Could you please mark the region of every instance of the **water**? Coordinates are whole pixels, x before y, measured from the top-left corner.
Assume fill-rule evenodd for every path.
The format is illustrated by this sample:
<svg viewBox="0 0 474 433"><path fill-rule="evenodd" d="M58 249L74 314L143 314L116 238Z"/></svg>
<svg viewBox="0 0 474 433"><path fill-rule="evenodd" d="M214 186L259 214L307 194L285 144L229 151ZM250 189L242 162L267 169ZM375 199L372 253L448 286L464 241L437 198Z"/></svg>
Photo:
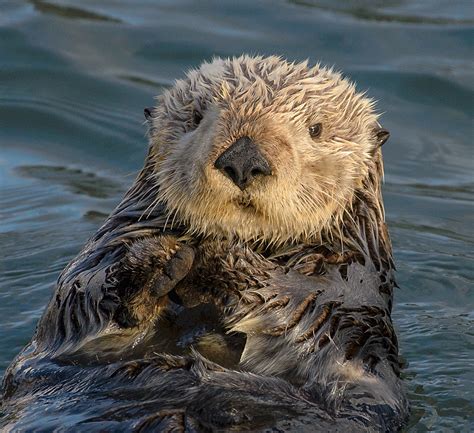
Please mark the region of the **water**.
<svg viewBox="0 0 474 433"><path fill-rule="evenodd" d="M400 336L402 356L409 362L404 374L413 410L408 431L474 431L474 376L472 366L474 354L474 317L473 152L474 64L473 57L474 9L470 0L424 0L268 1L210 2L135 0L0 1L0 16L0 375L32 334L59 272L110 212L142 164L146 150L142 110L153 103L153 97L189 68L214 55L227 56L243 53L280 54L296 61L306 58L335 66L354 78L372 96L380 100L379 109L384 112L382 123L393 135L384 150L386 165L385 203L399 271L394 318Z"/></svg>

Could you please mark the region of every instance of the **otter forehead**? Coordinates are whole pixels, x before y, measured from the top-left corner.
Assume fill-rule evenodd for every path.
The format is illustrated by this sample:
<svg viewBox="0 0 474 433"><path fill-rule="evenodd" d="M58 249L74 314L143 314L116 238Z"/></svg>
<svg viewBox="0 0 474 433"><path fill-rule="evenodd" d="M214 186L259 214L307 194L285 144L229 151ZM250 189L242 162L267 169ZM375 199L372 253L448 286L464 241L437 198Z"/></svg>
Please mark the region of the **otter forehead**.
<svg viewBox="0 0 474 433"><path fill-rule="evenodd" d="M159 100L168 119L177 121L178 126L186 127L190 112L194 110L204 111L211 105L227 110L238 119L241 124L246 122L250 124L265 115L285 117L287 121L307 123L309 115L329 119L333 122L340 122L340 126L346 130L346 134L371 123L376 119L372 109L372 101L357 93L353 84L338 73L319 65L310 68L306 62L298 63L290 63L278 57L256 57L242 56L237 58L227 59L216 59L209 63L204 63L200 68L190 71L185 79L178 80L172 88L165 92Z"/></svg>
<svg viewBox="0 0 474 433"><path fill-rule="evenodd" d="M355 190L367 174L377 146L375 131L378 125L372 101L356 91L354 85L338 73L320 66L309 67L306 62L294 64L275 57L244 57L214 60L189 73L161 96L151 118L150 134L156 181L158 185L158 197L177 218L195 230L209 234L223 234L248 239L290 239L311 236L319 232L341 216L350 203Z"/></svg>

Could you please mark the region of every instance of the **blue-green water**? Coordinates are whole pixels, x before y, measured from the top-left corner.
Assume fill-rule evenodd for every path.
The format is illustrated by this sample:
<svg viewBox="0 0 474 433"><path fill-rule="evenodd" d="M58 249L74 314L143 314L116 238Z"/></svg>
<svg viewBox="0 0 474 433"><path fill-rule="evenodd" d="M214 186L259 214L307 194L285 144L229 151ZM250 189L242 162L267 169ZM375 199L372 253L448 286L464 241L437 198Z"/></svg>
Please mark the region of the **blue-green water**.
<svg viewBox="0 0 474 433"><path fill-rule="evenodd" d="M379 100L383 124L393 136L384 148L386 168L385 198L389 225L393 239L401 289L397 291L394 318L400 337L402 354L408 362L405 376L413 411L408 431L473 431L474 359L474 265L473 205L474 9L472 1L453 0L239 1L76 0L46 1L16 1L0 0L0 375L33 333L37 321L50 296L58 274L115 205L141 165L146 151L142 110L153 103L153 96L191 67L215 55L226 56L243 53L279 54L297 60L306 58L335 66L354 78L360 87Z"/></svg>

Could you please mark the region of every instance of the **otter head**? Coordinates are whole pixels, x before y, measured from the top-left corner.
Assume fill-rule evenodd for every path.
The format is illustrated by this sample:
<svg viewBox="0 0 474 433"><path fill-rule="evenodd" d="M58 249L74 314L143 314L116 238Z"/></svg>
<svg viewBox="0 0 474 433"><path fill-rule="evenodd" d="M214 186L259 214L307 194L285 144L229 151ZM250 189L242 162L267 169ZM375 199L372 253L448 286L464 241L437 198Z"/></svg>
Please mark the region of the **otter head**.
<svg viewBox="0 0 474 433"><path fill-rule="evenodd" d="M308 67L307 63L289 63L277 57L242 57L230 59L216 59L194 70L159 97L157 107L144 111L150 125L151 153L153 176L158 187L157 197L174 217L191 229L204 234L250 241L284 242L311 239L341 219L351 205L355 193L369 173L371 162L389 134L378 125L372 102L356 91L354 85L337 73L320 66Z"/></svg>

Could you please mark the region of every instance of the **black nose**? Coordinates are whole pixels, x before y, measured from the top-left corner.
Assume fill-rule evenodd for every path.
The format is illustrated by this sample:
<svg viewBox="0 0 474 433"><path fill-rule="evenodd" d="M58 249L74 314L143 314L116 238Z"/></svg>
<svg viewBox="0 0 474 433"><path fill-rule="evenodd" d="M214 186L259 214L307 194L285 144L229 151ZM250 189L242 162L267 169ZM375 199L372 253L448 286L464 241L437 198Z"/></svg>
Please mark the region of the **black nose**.
<svg viewBox="0 0 474 433"><path fill-rule="evenodd" d="M223 152L215 162L214 166L233 181L242 191L258 176L271 175L271 170L270 165L260 152L257 146L249 137L245 136L240 138L236 141L227 149Z"/></svg>

